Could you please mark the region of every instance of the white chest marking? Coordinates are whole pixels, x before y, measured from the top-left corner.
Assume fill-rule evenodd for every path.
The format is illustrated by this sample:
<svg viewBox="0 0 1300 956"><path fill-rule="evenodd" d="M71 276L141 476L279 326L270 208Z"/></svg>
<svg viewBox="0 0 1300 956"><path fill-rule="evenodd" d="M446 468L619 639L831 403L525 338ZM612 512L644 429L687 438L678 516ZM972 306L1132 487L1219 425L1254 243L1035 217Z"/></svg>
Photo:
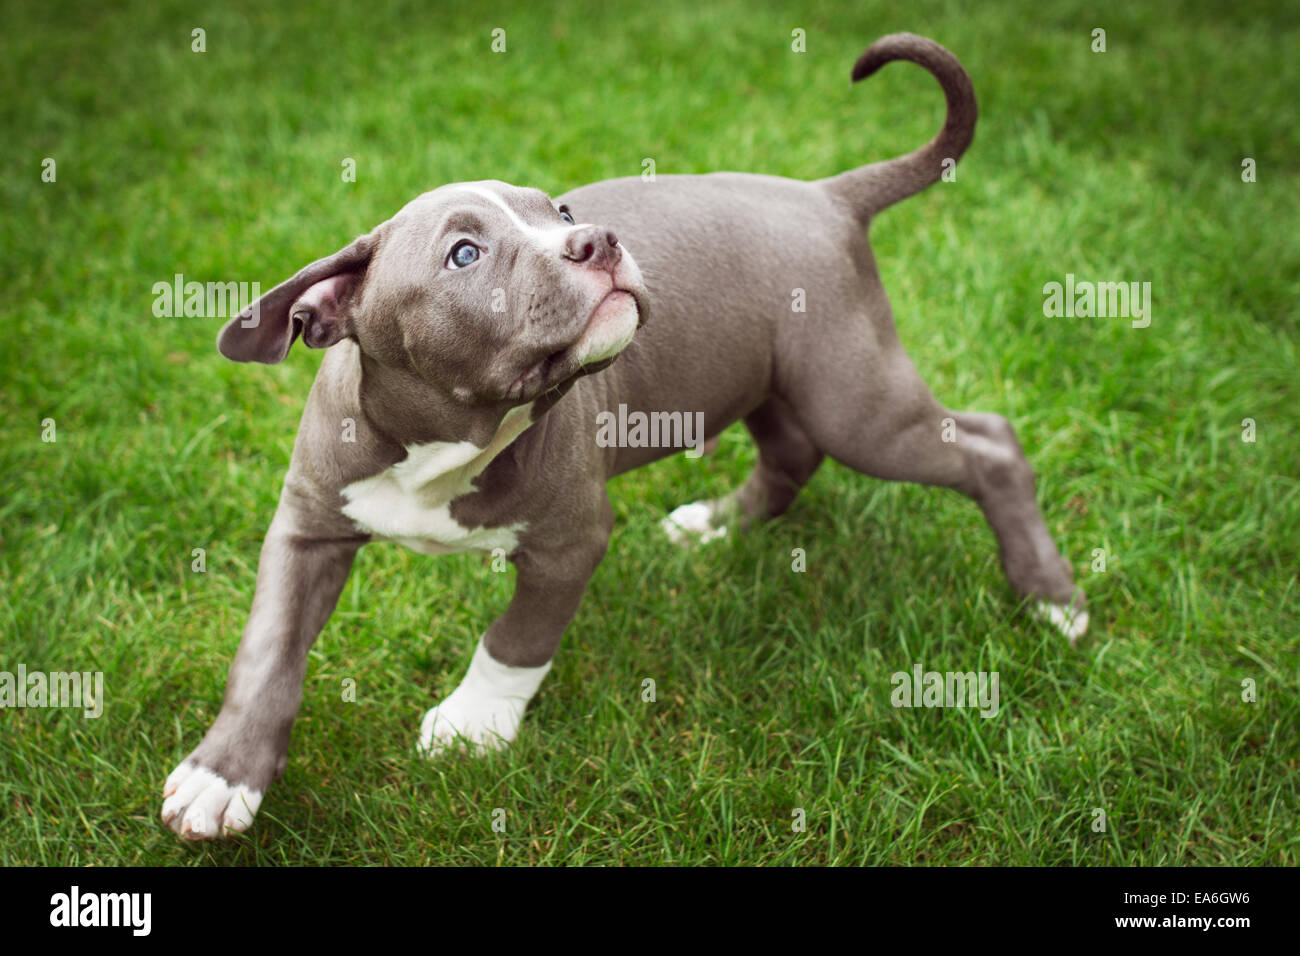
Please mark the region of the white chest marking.
<svg viewBox="0 0 1300 956"><path fill-rule="evenodd" d="M470 442L437 442L407 447L407 458L371 477L354 482L341 491L347 502L342 511L366 532L380 538L392 540L428 554L446 554L467 551L490 551L499 547L510 553L518 546L518 534L525 529L524 521L492 528L466 528L451 516L450 505L454 500L473 491L473 481L497 455L531 425L531 404L510 409L489 444L482 448Z"/></svg>

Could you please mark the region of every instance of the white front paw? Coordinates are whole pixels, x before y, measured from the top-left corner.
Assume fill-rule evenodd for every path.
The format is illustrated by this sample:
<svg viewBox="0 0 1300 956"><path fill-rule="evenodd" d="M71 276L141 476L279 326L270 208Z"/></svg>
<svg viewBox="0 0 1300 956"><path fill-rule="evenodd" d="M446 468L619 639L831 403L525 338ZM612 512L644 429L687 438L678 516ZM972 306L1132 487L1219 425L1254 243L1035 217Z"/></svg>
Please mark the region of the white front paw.
<svg viewBox="0 0 1300 956"><path fill-rule="evenodd" d="M484 642L480 640L465 678L444 701L427 712L422 722L418 748L428 756L435 756L453 748L477 753L504 749L517 735L526 706L551 666L550 662L536 667L515 667L496 661L488 652Z"/></svg>
<svg viewBox="0 0 1300 956"><path fill-rule="evenodd" d="M232 832L244 832L250 826L262 800L263 794L244 785L232 785L218 774L187 759L171 773L165 784L162 820L184 839L195 841L229 836Z"/></svg>
<svg viewBox="0 0 1300 956"><path fill-rule="evenodd" d="M423 718L419 743L420 752L432 757L453 749L479 754L489 750L503 750L516 738L525 708L525 700L478 697L463 693L464 687L459 687L440 704L430 709Z"/></svg>

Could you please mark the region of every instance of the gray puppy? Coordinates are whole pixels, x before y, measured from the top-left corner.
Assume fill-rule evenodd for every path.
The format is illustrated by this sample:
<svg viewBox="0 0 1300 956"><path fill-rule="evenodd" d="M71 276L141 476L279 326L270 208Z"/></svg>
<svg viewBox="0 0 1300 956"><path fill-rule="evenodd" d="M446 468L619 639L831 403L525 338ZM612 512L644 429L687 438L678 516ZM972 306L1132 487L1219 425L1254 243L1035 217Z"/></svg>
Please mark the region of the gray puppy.
<svg viewBox="0 0 1300 956"><path fill-rule="evenodd" d="M1001 415L950 411L935 400L901 346L865 232L874 214L936 181L972 140L977 107L969 79L955 57L929 39L901 33L877 40L852 68L857 81L897 58L920 64L938 78L947 100L947 118L937 138L913 153L812 183L739 173L623 179L588 185L559 198L494 181L443 186L412 201L394 217L275 288L221 330L218 349L233 361L281 362L295 339L327 349L306 405L277 511L263 545L250 617L231 668L223 707L208 733L165 782L162 817L180 836L197 840L248 829L269 784L284 770L309 649L331 613L361 544L386 538L431 554L502 549L518 570L511 605L484 633L462 683L424 718L419 741L425 752L505 746L514 736L608 543L614 517L604 487L609 478L672 452L661 443L601 441L600 424L611 416L702 420L706 439L742 418L758 445L758 464L743 486L721 499L682 507L665 524L674 537L702 539L784 512L826 454L868 476L954 488L978 502L998 539L1003 565L1015 594L1075 641L1087 626L1084 600L1039 514L1032 473L1010 425ZM793 291L804 290L806 311L792 311ZM351 421L356 440L341 440Z"/></svg>

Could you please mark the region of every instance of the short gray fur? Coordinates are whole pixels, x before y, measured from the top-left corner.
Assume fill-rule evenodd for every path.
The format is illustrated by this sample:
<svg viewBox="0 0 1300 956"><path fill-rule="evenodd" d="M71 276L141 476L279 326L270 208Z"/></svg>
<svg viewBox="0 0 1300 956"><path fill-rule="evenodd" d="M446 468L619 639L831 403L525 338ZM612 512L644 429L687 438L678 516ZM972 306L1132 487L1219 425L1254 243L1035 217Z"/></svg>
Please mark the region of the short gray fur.
<svg viewBox="0 0 1300 956"><path fill-rule="evenodd" d="M921 64L937 77L947 98L947 120L935 140L911 154L813 182L737 173L602 181L558 197L579 224L562 253L548 257L529 246L507 212L462 187L448 186L420 196L390 220L272 290L257 303L258 325L246 329L247 313L221 331L219 349L235 361L281 361L299 334L310 347L328 347L305 408L284 489L262 551L252 610L230 673L222 711L188 761L261 791L283 771L309 650L333 609L358 549L369 538L342 513L342 489L403 459L409 445L440 441L489 442L509 408L534 400L534 424L492 462L450 512L465 527L525 524L512 560L518 585L510 607L485 632L491 657L517 667L549 662L607 545L614 519L604 483L674 449L599 447L595 440L597 413L616 410L703 412L708 437L742 419L758 442L759 465L724 505L746 522L783 513L826 454L868 476L950 487L977 501L999 541L1003 566L1016 595L1083 609L1083 597L1039 514L1032 471L1006 418L995 414L952 412L936 401L902 348L866 235L874 214L940 179L944 159L958 160L972 139L977 107L969 79L954 56L925 38L899 33L873 43L852 69L856 81L896 58ZM615 273L623 249L634 257L644 280L628 279L644 325L619 357L582 370L568 351L595 308L588 270ZM555 229L557 206L542 192L490 181L478 184L503 200L519 219L539 229ZM444 272L445 236L464 229L485 237L494 249L469 279ZM356 442L340 442L340 422L356 421ZM494 289L505 290L508 311L491 311ZM794 289L806 293L806 312L791 311ZM955 420L957 441L944 441L942 421Z"/></svg>

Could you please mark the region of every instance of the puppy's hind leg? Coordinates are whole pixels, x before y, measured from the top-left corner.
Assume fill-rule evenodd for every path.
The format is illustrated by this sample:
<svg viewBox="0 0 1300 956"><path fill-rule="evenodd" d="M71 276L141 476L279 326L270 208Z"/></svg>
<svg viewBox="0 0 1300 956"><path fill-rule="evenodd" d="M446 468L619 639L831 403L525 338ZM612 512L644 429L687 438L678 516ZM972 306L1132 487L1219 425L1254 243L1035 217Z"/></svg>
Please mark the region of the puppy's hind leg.
<svg viewBox="0 0 1300 956"><path fill-rule="evenodd" d="M742 486L721 498L679 506L660 524L673 542L687 546L708 541L727 533L729 529L743 530L756 522L783 514L818 467L823 456L799 424L789 406L777 396L771 396L743 420L758 448L759 457L756 466Z"/></svg>
<svg viewBox="0 0 1300 956"><path fill-rule="evenodd" d="M820 355L816 373L802 376L790 393L792 404L813 441L835 459L872 477L950 487L978 502L999 543L1002 565L1017 596L1031 600L1033 613L1050 621L1074 645L1089 623L1082 591L1073 585L1070 567L1052 540L1037 505L1034 475L1009 422L1001 415L952 412L937 402L893 336L871 359L872 371L845 367L844 356L868 354L864 349L840 342L836 353Z"/></svg>

